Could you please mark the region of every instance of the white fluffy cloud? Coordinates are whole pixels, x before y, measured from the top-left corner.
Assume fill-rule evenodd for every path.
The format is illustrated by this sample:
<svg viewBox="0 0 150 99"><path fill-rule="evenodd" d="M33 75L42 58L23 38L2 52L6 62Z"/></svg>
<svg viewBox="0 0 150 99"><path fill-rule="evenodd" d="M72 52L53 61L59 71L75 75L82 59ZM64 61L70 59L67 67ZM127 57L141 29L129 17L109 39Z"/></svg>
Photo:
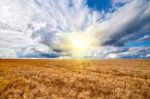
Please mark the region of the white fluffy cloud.
<svg viewBox="0 0 150 99"><path fill-rule="evenodd" d="M121 56L123 55L113 53L115 47L117 49L115 53L123 53L118 50L127 50L123 47L126 42L131 41L135 41L141 39L146 35L150 35L149 33L150 29L150 2L147 0L113 0L112 6L116 10L112 12L96 11L89 9L88 4L87 6L86 0L45 0L44 2L41 0L12 0L0 0L0 57L39 57L45 57L43 58L52 57L62 57L66 53L61 46L66 35L73 33L90 33L93 35L95 35L100 49L98 50L97 49L90 51L87 57L99 57L104 58L108 57L108 58ZM108 52L106 45L112 46L110 52ZM125 6L118 6L117 3L125 3ZM139 36L141 34L144 36ZM101 49L106 49L102 51ZM148 54L144 54L145 56Z"/></svg>
<svg viewBox="0 0 150 99"><path fill-rule="evenodd" d="M135 48L130 48L126 51L118 53L111 53L106 56L106 58L130 58L128 59L133 58L150 58L149 54L150 52L150 47L133 47Z"/></svg>
<svg viewBox="0 0 150 99"><path fill-rule="evenodd" d="M120 47L108 46L106 47L102 47L98 49L91 52L87 53L87 58L92 58L90 57L94 58L107 59L122 58L126 58L130 59L135 58L150 58L149 54L150 52L150 47L130 47L132 48Z"/></svg>

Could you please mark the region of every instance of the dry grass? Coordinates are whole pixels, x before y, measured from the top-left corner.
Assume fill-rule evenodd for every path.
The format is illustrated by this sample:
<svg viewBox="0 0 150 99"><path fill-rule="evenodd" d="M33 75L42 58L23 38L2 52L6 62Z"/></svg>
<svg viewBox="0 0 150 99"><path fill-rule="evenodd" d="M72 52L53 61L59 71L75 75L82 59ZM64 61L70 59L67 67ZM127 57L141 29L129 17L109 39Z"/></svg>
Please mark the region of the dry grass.
<svg viewBox="0 0 150 99"><path fill-rule="evenodd" d="M15 99L150 99L150 60L0 60L0 99L8 99L6 98Z"/></svg>

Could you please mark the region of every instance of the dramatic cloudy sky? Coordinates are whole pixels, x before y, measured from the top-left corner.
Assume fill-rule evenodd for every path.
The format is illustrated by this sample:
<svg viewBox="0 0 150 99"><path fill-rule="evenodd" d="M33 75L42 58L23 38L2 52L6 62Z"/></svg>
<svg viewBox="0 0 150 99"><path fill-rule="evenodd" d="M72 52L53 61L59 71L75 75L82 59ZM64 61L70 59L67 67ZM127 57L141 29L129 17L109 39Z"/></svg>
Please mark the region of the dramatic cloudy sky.
<svg viewBox="0 0 150 99"><path fill-rule="evenodd" d="M90 58L102 58L106 59L111 58L150 58L150 0L0 0L0 58L69 58L73 57L75 53L79 54L78 52L82 53L81 57ZM75 43L85 43L80 45L86 45L84 49L73 49Z"/></svg>

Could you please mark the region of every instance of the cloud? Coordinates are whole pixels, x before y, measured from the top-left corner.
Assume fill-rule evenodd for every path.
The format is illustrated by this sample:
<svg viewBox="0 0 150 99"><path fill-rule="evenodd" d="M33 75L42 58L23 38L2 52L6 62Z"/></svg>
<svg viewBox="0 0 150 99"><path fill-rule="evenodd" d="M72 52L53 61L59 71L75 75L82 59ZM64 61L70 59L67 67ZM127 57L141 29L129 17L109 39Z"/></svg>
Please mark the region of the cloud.
<svg viewBox="0 0 150 99"><path fill-rule="evenodd" d="M69 35L75 33L82 33L93 36L98 44L94 50L88 50L88 54L84 57L90 57L109 58L113 57L120 58L130 56L129 54L125 55L128 51L131 53L134 50L128 50L133 48L125 48L125 44L136 41L142 41L149 40L150 32L149 34L150 28L150 4L148 0L112 0L112 6L108 12L104 10L98 11L93 10L88 7L86 0L45 0L44 2L41 0L13 0L13 2L10 0L0 0L0 57L19 57L21 58L26 57L31 58L35 57L38 58L42 57L46 58L51 57L70 57L67 51L61 46L65 44L65 40L68 39ZM141 50L145 50L146 54L138 53L140 48L135 49L138 51L135 57L139 57L141 55L145 55L142 57L146 57L150 52L148 51L149 49L141 47Z"/></svg>
<svg viewBox="0 0 150 99"><path fill-rule="evenodd" d="M116 5L122 3L120 4L124 3L127 3L131 1L134 1L132 0L112 0L113 4L115 4Z"/></svg>
<svg viewBox="0 0 150 99"><path fill-rule="evenodd" d="M43 52L49 50L47 46L43 46L45 45L39 43L26 35L24 33L11 30L5 29L0 29L0 57L3 58L16 58L18 57L19 58L23 53L27 53L23 51L22 49L26 48L29 49L33 48L41 52ZM20 55L17 53L15 53L19 50L22 50L20 53Z"/></svg>
<svg viewBox="0 0 150 99"><path fill-rule="evenodd" d="M144 1L140 0L133 0L132 2L128 3L122 7L118 8L114 13L111 13L110 18L102 23L99 24L99 32L100 38L102 41L102 45L108 45L119 46L123 46L127 41L139 39L139 35L142 33L144 35L148 34L149 36L150 24L150 5L147 0Z"/></svg>
<svg viewBox="0 0 150 99"><path fill-rule="evenodd" d="M95 58L107 59L109 57L110 58L112 58L108 56L113 53L116 55L116 54L128 51L128 48L121 47L107 46L105 47L101 47L95 50L91 51L88 53L87 54L87 58L92 58L90 57Z"/></svg>
<svg viewBox="0 0 150 99"><path fill-rule="evenodd" d="M61 54L56 52L50 51L42 51L38 50L35 48L23 48L21 49L16 51L18 57L21 58L58 58L62 55Z"/></svg>
<svg viewBox="0 0 150 99"><path fill-rule="evenodd" d="M150 35L146 35L141 38L137 40L137 41L141 42L150 41Z"/></svg>
<svg viewBox="0 0 150 99"><path fill-rule="evenodd" d="M87 59L88 58L92 58L90 57L94 58L107 59L121 58L124 59L128 59L143 58L150 58L149 54L150 52L150 47L129 47L131 48L121 47L107 46L108 47L103 47L93 51L93 52L88 53Z"/></svg>
<svg viewBox="0 0 150 99"><path fill-rule="evenodd" d="M138 58L150 58L149 55L150 51L150 47L136 47L132 48L129 48L128 51L119 53L113 53L109 54L106 58L125 58L129 59L132 58L130 59L135 58L133 59Z"/></svg>

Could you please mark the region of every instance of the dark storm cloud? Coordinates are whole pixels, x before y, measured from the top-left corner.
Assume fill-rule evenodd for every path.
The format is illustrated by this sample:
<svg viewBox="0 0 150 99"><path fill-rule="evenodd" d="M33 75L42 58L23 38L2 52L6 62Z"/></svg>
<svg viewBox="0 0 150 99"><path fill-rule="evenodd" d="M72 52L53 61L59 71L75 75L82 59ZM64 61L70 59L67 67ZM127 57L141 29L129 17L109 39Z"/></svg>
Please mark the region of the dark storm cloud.
<svg viewBox="0 0 150 99"><path fill-rule="evenodd" d="M22 50L17 51L17 54L19 58L58 58L62 55L59 53L51 51L47 51L46 53L46 51L42 52L43 51L38 51L38 50L33 48L29 49L25 48L20 49Z"/></svg>
<svg viewBox="0 0 150 99"><path fill-rule="evenodd" d="M122 8L120 9L123 11L119 12L120 11L113 13L116 14L112 19L108 20L108 23L110 23L110 31L108 31L110 35L109 34L109 39L103 42L102 44L105 45L122 46L126 43L126 42L131 40L131 41L139 39L138 35L140 34L145 35L150 35L149 30L150 32L150 2L147 0L144 1L137 0L133 1ZM120 22L116 22L115 24L115 21L119 21ZM121 17L120 14L123 14ZM112 23L113 21L114 23ZM119 29L116 29L117 28Z"/></svg>

